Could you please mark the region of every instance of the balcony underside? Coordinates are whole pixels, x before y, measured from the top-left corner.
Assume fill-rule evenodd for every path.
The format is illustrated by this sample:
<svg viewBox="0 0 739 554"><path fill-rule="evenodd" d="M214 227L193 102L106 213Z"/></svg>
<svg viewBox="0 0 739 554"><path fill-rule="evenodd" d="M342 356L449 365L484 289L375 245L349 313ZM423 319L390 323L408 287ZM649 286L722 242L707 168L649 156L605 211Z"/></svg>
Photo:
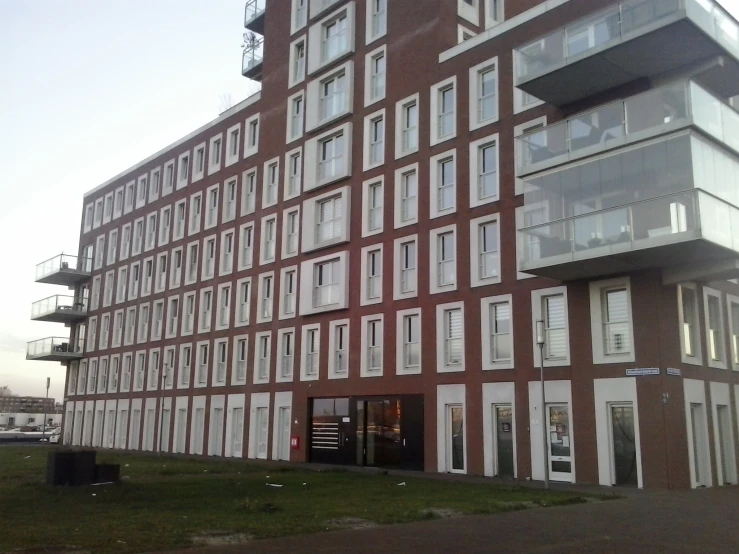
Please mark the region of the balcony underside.
<svg viewBox="0 0 739 554"><path fill-rule="evenodd" d="M26 360L62 362L78 360L82 358L82 352L67 352L54 350L36 354L26 354Z"/></svg>
<svg viewBox="0 0 739 554"><path fill-rule="evenodd" d="M69 268L67 269L59 269L37 279L36 282L50 284L72 287L90 278L90 272L89 272Z"/></svg>
<svg viewBox="0 0 739 554"><path fill-rule="evenodd" d="M260 62L243 71L243 76L258 82L262 82L262 76L263 64L264 63Z"/></svg>
<svg viewBox="0 0 739 554"><path fill-rule="evenodd" d="M695 280L709 281L739 277L739 268L734 275L726 275L726 268L739 259L738 253L700 237L700 232L689 231L664 237L666 243L658 246L654 246L654 239L645 240L643 248L635 241L590 248L582 251L548 257L537 265L523 264L520 271L561 281L595 278L649 268L673 269L678 270L687 266L693 268ZM731 262L728 264L715 264L722 261ZM547 247L542 243L542 249Z"/></svg>
<svg viewBox="0 0 739 554"><path fill-rule="evenodd" d="M633 81L640 78L655 78L675 71L681 68L724 56L722 64L712 64L692 76L725 97L730 97L739 94L739 64L724 51L721 46L705 34L689 20L684 17L665 26L633 38L624 37L615 44L611 42L596 49L589 50L578 57L572 58L545 73L518 82L518 88L550 104L563 106Z"/></svg>
<svg viewBox="0 0 739 554"><path fill-rule="evenodd" d="M265 22L265 14L266 12L263 8L256 16L252 18L245 22L245 28L251 31L259 34L264 36Z"/></svg>
<svg viewBox="0 0 739 554"><path fill-rule="evenodd" d="M69 325L82 320L87 317L87 313L84 311L78 310L71 308L58 307L53 311L30 317L34 321L62 323Z"/></svg>

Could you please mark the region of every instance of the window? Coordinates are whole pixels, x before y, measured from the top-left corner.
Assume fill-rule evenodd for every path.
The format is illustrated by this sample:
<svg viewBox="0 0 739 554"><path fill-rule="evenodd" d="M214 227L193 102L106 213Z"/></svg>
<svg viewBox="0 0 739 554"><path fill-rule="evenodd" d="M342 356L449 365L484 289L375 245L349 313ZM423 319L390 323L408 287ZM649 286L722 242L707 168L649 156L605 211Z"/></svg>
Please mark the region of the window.
<svg viewBox="0 0 739 554"><path fill-rule="evenodd" d="M132 371L132 354L123 354L123 372L121 382L121 392L128 392L130 388L131 379Z"/></svg>
<svg viewBox="0 0 739 554"><path fill-rule="evenodd" d="M224 223L234 220L236 216L236 202L237 182L237 178L235 177L230 179L224 183L223 214L221 222Z"/></svg>
<svg viewBox="0 0 739 554"><path fill-rule="evenodd" d="M118 285L116 293L116 304L118 304L126 301L127 294L128 276L128 267L124 266L119 268L118 273L118 277L117 281Z"/></svg>
<svg viewBox="0 0 739 554"><path fill-rule="evenodd" d="M368 305L382 302L382 245L363 247L362 254L361 284L362 288L360 292L360 305Z"/></svg>
<svg viewBox="0 0 739 554"><path fill-rule="evenodd" d="M165 338L173 338L177 336L179 320L179 297L172 297L168 299L167 312L167 323L165 333Z"/></svg>
<svg viewBox="0 0 739 554"><path fill-rule="evenodd" d="M394 243L396 264L395 265L396 269L394 277L394 300L415 297L417 294L417 235L396 239Z"/></svg>
<svg viewBox="0 0 739 554"><path fill-rule="evenodd" d="M352 123L346 124L308 141L306 145L305 159L312 161L311 166L306 166L304 176L304 190L310 190L333 183L338 180L351 176L351 135Z"/></svg>
<svg viewBox="0 0 739 554"><path fill-rule="evenodd" d="M365 138L364 142L365 146L363 165L365 171L380 166L384 163L385 137L385 128L384 109L365 118Z"/></svg>
<svg viewBox="0 0 739 554"><path fill-rule="evenodd" d="M247 269L251 267L253 262L253 223L249 223L241 226L240 230L239 249L239 270Z"/></svg>
<svg viewBox="0 0 739 554"><path fill-rule="evenodd" d="M346 94L347 78L344 72L325 80L320 83L320 121L331 120L347 110L347 101Z"/></svg>
<svg viewBox="0 0 739 554"><path fill-rule="evenodd" d="M158 240L159 242L159 246L167 245L169 241L170 230L171 224L171 212L172 208L168 206L161 209L160 216L159 236Z"/></svg>
<svg viewBox="0 0 739 554"><path fill-rule="evenodd" d="M698 365L702 365L702 358L700 340L700 328L698 314L698 306L697 291L694 285L686 284L681 284L678 288L679 298L680 336L682 351L682 359L683 363L690 363Z"/></svg>
<svg viewBox="0 0 739 554"><path fill-rule="evenodd" d="M349 343L348 324L348 320L336 320L329 323L329 367L328 378L346 378L348 374L348 347Z"/></svg>
<svg viewBox="0 0 739 554"><path fill-rule="evenodd" d="M170 290L180 286L182 282L183 254L182 246L178 248L173 250L172 253L170 271Z"/></svg>
<svg viewBox="0 0 739 554"><path fill-rule="evenodd" d="M192 173L192 182L196 182L203 178L205 171L205 142L195 148L194 157L194 165Z"/></svg>
<svg viewBox="0 0 739 554"><path fill-rule="evenodd" d="M119 230L115 229L110 231L108 238L107 264L110 265L115 263L118 244L118 231Z"/></svg>
<svg viewBox="0 0 739 554"><path fill-rule="evenodd" d="M308 260L301 263L300 273L302 281L301 286L302 291L298 300L300 307L300 315L319 313L347 308L347 257L348 253L346 251Z"/></svg>
<svg viewBox="0 0 739 554"><path fill-rule="evenodd" d="M97 237L94 252L95 250L95 269L99 269L103 267L105 258L105 235L101 235Z"/></svg>
<svg viewBox="0 0 739 554"><path fill-rule="evenodd" d="M126 259L129 257L131 248L132 232L131 222L122 227L121 231L122 235L121 239L120 254L119 258L121 261Z"/></svg>
<svg viewBox="0 0 739 554"><path fill-rule="evenodd" d="M207 381L209 358L209 345L207 341L206 342L198 343L197 377L196 386L202 387L207 385Z"/></svg>
<svg viewBox="0 0 739 554"><path fill-rule="evenodd" d="M257 153L259 144L259 129L260 115L258 114L252 116L245 121L246 137L244 148L244 158L247 158Z"/></svg>
<svg viewBox="0 0 739 554"><path fill-rule="evenodd" d="M193 284L197 281L199 246L197 242L188 244L187 251L187 255L185 279L185 285Z"/></svg>
<svg viewBox="0 0 739 554"><path fill-rule="evenodd" d="M203 259L201 280L205 280L210 279L214 276L215 272L216 246L216 236L211 236L203 239Z"/></svg>
<svg viewBox="0 0 739 554"><path fill-rule="evenodd" d="M214 385L224 385L226 380L228 349L228 339L216 340L214 346L216 357L216 368L214 378Z"/></svg>
<svg viewBox="0 0 739 554"><path fill-rule="evenodd" d="M123 214L124 202L124 187L122 186L115 190L114 196L113 209L113 219L117 219Z"/></svg>
<svg viewBox="0 0 739 554"><path fill-rule="evenodd" d="M704 305L706 324L706 339L708 354L708 366L726 370L725 340L724 331L723 306L721 292L710 288L704 287L703 291L704 299Z"/></svg>
<svg viewBox="0 0 739 554"><path fill-rule="evenodd" d="M206 195L206 216L204 229L208 229L217 225L218 221L219 195L219 185L215 185L208 188Z"/></svg>
<svg viewBox="0 0 739 554"><path fill-rule="evenodd" d="M292 34L304 27L307 22L307 9L309 0L292 0L291 34Z"/></svg>
<svg viewBox="0 0 739 554"><path fill-rule="evenodd" d="M284 198L286 200L299 196L301 191L302 169L302 149L298 149L290 152L286 155L285 193Z"/></svg>
<svg viewBox="0 0 739 554"><path fill-rule="evenodd" d="M135 181L131 181L126 184L125 188L124 197L124 212L125 214L129 213L133 210L135 201Z"/></svg>
<svg viewBox="0 0 739 554"><path fill-rule="evenodd" d="M88 232L92 229L93 225L93 219L94 207L93 203L90 203L85 206L85 211L83 232Z"/></svg>
<svg viewBox="0 0 739 554"><path fill-rule="evenodd" d="M360 371L361 377L376 376L381 376L383 372L383 315L362 316L362 357Z"/></svg>
<svg viewBox="0 0 739 554"><path fill-rule="evenodd" d="M137 191L136 208L142 208L146 203L148 191L148 175L143 175L138 178Z"/></svg>
<svg viewBox="0 0 739 554"><path fill-rule="evenodd" d="M100 332L99 347L100 350L104 350L108 348L109 341L110 327L110 314L104 314L101 318Z"/></svg>
<svg viewBox="0 0 739 554"><path fill-rule="evenodd" d="M254 212L256 204L256 169L247 171L243 174L242 185L241 217Z"/></svg>
<svg viewBox="0 0 739 554"><path fill-rule="evenodd" d="M145 375L146 367L145 363L146 359L146 355L145 351L136 352L134 373L135 377L134 386L134 391L139 391L143 390Z"/></svg>
<svg viewBox="0 0 739 554"><path fill-rule="evenodd" d="M376 50L366 55L365 62L365 107L385 98L386 92L386 46L382 46Z"/></svg>
<svg viewBox="0 0 739 554"><path fill-rule="evenodd" d="M296 312L297 274L297 270L295 266L288 268L284 268L281 272L281 283L280 288L281 292L280 307L280 319L286 319L295 316Z"/></svg>
<svg viewBox="0 0 739 554"><path fill-rule="evenodd" d="M145 245L144 250L149 251L153 249L156 245L157 233L157 213L155 212L148 215L146 219L146 232Z"/></svg>
<svg viewBox="0 0 739 554"><path fill-rule="evenodd" d="M512 295L503 295L485 298L481 299L481 335L482 355L482 370L513 369L512 308Z"/></svg>
<svg viewBox="0 0 739 554"><path fill-rule="evenodd" d="M281 329L278 333L278 350L280 354L279 363L279 368L276 379L277 382L288 382L292 380L293 373L295 338L293 327L288 329Z"/></svg>
<svg viewBox="0 0 739 554"><path fill-rule="evenodd" d="M142 250L143 243L144 229L144 218L140 218L135 220L133 225L133 241L131 249L131 256L136 256L140 254Z"/></svg>
<svg viewBox="0 0 739 554"><path fill-rule="evenodd" d="M305 116L305 131L309 132L325 126L345 115L350 113L353 109L354 77L354 62L350 60L334 68L319 78L309 82L305 99L305 104L302 109ZM299 93L291 96L291 100L299 98Z"/></svg>
<svg viewBox="0 0 739 554"><path fill-rule="evenodd" d="M395 204L394 217L395 228L403 227L418 222L418 164L414 164L395 171Z"/></svg>
<svg viewBox="0 0 739 554"><path fill-rule="evenodd" d="M208 175L210 175L220 170L222 161L222 141L223 143L222 133L219 134L211 138L209 144L209 152Z"/></svg>
<svg viewBox="0 0 739 554"><path fill-rule="evenodd" d="M168 271L167 262L167 252L157 255L157 271L154 292L157 293L163 292L166 288Z"/></svg>
<svg viewBox="0 0 739 554"><path fill-rule="evenodd" d="M277 158L264 164L264 178L262 206L264 208L276 204L278 200L279 174L279 158Z"/></svg>
<svg viewBox="0 0 739 554"><path fill-rule="evenodd" d="M241 326L249 324L250 299L250 292L251 278L241 278L236 285L237 302L236 315L236 326Z"/></svg>
<svg viewBox="0 0 739 554"><path fill-rule="evenodd" d="M421 372L421 352L420 348L421 326L421 312L419 308L410 310L404 310L397 312L397 326L400 331L397 335L396 356L396 371L398 375L407 374L416 374Z"/></svg>
<svg viewBox="0 0 739 554"><path fill-rule="evenodd" d="M186 206L186 200L183 199L175 204L174 228L172 242L182 239L185 234Z"/></svg>
<svg viewBox="0 0 739 554"><path fill-rule="evenodd" d="M221 284L218 288L218 310L216 322L216 330L228 329L230 321L231 291L231 285L230 284Z"/></svg>
<svg viewBox="0 0 739 554"><path fill-rule="evenodd" d="M384 183L382 178L378 180L365 181L363 184L363 215L362 236L371 236L382 232L383 228L383 205Z"/></svg>
<svg viewBox="0 0 739 554"><path fill-rule="evenodd" d="M319 361L319 357L320 325L317 324L303 327L301 373L301 381L318 379Z"/></svg>
<svg viewBox="0 0 739 554"><path fill-rule="evenodd" d="M261 234L260 265L262 265L273 262L275 259L276 247L276 215L275 215L262 218Z"/></svg>
<svg viewBox="0 0 739 554"><path fill-rule="evenodd" d="M184 294L183 299L183 311L181 335L191 335L193 331L195 308L195 292Z"/></svg>
<svg viewBox="0 0 739 554"><path fill-rule="evenodd" d="M225 275L230 274L233 270L234 235L234 230L224 231L221 235L220 262L219 275Z"/></svg>
<svg viewBox="0 0 739 554"><path fill-rule="evenodd" d="M158 166L157 168L151 171L150 176L149 201L150 202L154 201L158 199L160 193L161 181L161 170Z"/></svg>
<svg viewBox="0 0 739 554"><path fill-rule="evenodd" d="M109 384L108 388L108 392L113 393L118 392L119 376L119 370L120 360L118 356L111 356L110 361Z"/></svg>
<svg viewBox="0 0 739 554"><path fill-rule="evenodd" d="M282 259L297 255L299 247L300 217L299 208L289 210L285 210L283 217L283 236Z"/></svg>
<svg viewBox="0 0 739 554"><path fill-rule="evenodd" d="M366 42L368 44L385 35L387 28L387 0L367 0L367 7Z"/></svg>
<svg viewBox="0 0 739 554"><path fill-rule="evenodd" d="M178 388L185 388L189 386L191 365L192 361L192 347L189 345L181 345L179 359L179 371Z"/></svg>
<svg viewBox="0 0 739 554"><path fill-rule="evenodd" d="M200 291L200 300L198 322L198 333L201 333L209 331L211 327L211 320L213 300L213 290L212 287L205 289Z"/></svg>
<svg viewBox="0 0 739 554"><path fill-rule="evenodd" d="M624 277L605 281L590 282L591 327L593 343L593 361L597 364L635 361L632 325L631 318L630 281L628 277Z"/></svg>
<svg viewBox="0 0 739 554"><path fill-rule="evenodd" d="M432 201L430 207L430 217L435 218L456 211L456 169L455 165L456 159L455 151L450 151L431 158L432 196Z"/></svg>
<svg viewBox="0 0 739 554"><path fill-rule="evenodd" d="M94 209L94 213L93 228L97 228L102 224L103 212L103 199L101 198L95 201Z"/></svg>
<svg viewBox="0 0 739 554"><path fill-rule="evenodd" d="M301 92L288 99L288 107L289 113L287 133L287 142L290 142L303 136L304 120L304 94Z"/></svg>
<svg viewBox="0 0 739 554"><path fill-rule="evenodd" d="M159 349L151 349L149 355L149 375L147 385L147 390L157 390L158 386L159 376L160 354Z"/></svg>
<svg viewBox="0 0 739 554"><path fill-rule="evenodd" d="M164 169L164 181L162 187L162 196L168 195L173 191L174 187L174 179L175 161L171 160L165 164Z"/></svg>
<svg viewBox="0 0 739 554"><path fill-rule="evenodd" d="M470 206L474 207L493 202L498 200L499 194L498 163L498 134L470 143L470 167L473 173L470 177L471 181L470 192Z"/></svg>
<svg viewBox="0 0 739 554"><path fill-rule="evenodd" d="M431 146L452 138L456 135L456 76L431 87Z"/></svg>
<svg viewBox="0 0 739 554"><path fill-rule="evenodd" d="M164 300L159 300L155 302L154 301L152 315L153 319L152 326L152 331L151 340L160 340L162 336L163 329L164 315Z"/></svg>
<svg viewBox="0 0 739 554"><path fill-rule="evenodd" d="M396 148L395 155L396 159L409 155L418 151L419 145L419 94L414 95L401 101L396 104Z"/></svg>
<svg viewBox="0 0 739 554"><path fill-rule="evenodd" d="M464 371L464 330L463 326L464 318L462 301L448 304L437 305L437 372Z"/></svg>
<svg viewBox="0 0 739 554"><path fill-rule="evenodd" d="M246 382L247 360L247 356L248 338L245 336L239 336L234 338L234 367L232 377L232 384L242 384Z"/></svg>
<svg viewBox="0 0 739 554"><path fill-rule="evenodd" d="M504 0L486 0L485 5L486 28L489 28L504 21Z"/></svg>
<svg viewBox="0 0 739 554"><path fill-rule="evenodd" d="M103 293L103 308L107 307L111 305L113 301L113 293L114 289L113 287L115 272L112 270L105 274L104 286Z"/></svg>
<svg viewBox="0 0 739 554"><path fill-rule="evenodd" d="M471 251L470 266L471 286L475 287L500 282L499 224L498 215L494 215L477 218L470 221L470 247Z"/></svg>
<svg viewBox="0 0 739 554"><path fill-rule="evenodd" d="M177 184L176 188L179 190L188 184L188 178L190 167L190 157L189 152L185 152L179 156L178 161L178 165Z"/></svg>
<svg viewBox="0 0 739 554"><path fill-rule="evenodd" d="M291 44L290 63L289 88L301 82L305 79L306 65L306 44L305 37L302 37Z"/></svg>
<svg viewBox="0 0 739 554"><path fill-rule="evenodd" d="M272 272L266 274L260 275L259 290L259 309L257 319L258 323L271 321L272 317L274 285L274 273Z"/></svg>
<svg viewBox="0 0 739 554"><path fill-rule="evenodd" d="M230 166L239 161L240 143L240 134L241 124L239 123L227 129L226 161L225 163L226 167Z"/></svg>
<svg viewBox="0 0 739 554"><path fill-rule="evenodd" d="M349 48L348 23L346 11L337 18L322 24L321 33L322 37L321 50L321 62L325 64L347 52Z"/></svg>
<svg viewBox="0 0 739 554"><path fill-rule="evenodd" d="M339 292L339 264L338 259L326 262L317 264L315 268L315 276L314 307L324 307L338 302Z"/></svg>
<svg viewBox="0 0 739 554"><path fill-rule="evenodd" d="M470 130L474 130L498 120L498 97L497 57L470 68L469 72L470 84Z"/></svg>
<svg viewBox="0 0 739 554"><path fill-rule="evenodd" d="M532 327L534 335L533 345L535 362L535 368L540 364L539 348L536 342L536 321L543 321L544 329L544 366L565 366L570 364L567 298L566 287L556 287L532 291Z"/></svg>
<svg viewBox="0 0 739 554"><path fill-rule="evenodd" d="M154 272L154 261L151 257L144 260L143 265L143 276L141 292L141 296L147 296L151 293L152 287L152 283Z"/></svg>
<svg viewBox="0 0 739 554"><path fill-rule="evenodd" d="M117 310L114 315L114 321L113 332L112 347L116 348L121 346L123 337L123 310Z"/></svg>
<svg viewBox="0 0 739 554"><path fill-rule="evenodd" d="M431 282L431 294L438 293L456 289L456 230L455 226L450 226L445 228L435 230L431 232L431 254L430 258Z"/></svg>
<svg viewBox="0 0 739 554"><path fill-rule="evenodd" d="M263 333L257 333L255 339L256 343L255 360L255 366L254 383L264 383L269 381L271 349L271 332L265 332Z"/></svg>
<svg viewBox="0 0 739 554"><path fill-rule="evenodd" d="M112 220L113 210L113 192L105 195L104 201L103 220L103 224L107 224Z"/></svg>
<svg viewBox="0 0 739 554"><path fill-rule="evenodd" d="M334 179L344 173L344 137L342 133L324 140L320 144L319 173L320 180L327 181Z"/></svg>

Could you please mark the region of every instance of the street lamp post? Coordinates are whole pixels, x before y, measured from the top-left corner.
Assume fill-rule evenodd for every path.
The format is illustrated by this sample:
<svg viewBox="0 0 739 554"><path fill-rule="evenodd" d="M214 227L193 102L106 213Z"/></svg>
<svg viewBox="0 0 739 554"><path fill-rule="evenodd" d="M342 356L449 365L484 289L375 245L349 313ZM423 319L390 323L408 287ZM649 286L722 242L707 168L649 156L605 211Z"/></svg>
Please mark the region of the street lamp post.
<svg viewBox="0 0 739 554"><path fill-rule="evenodd" d="M545 332L543 319L536 321L536 342L539 347L540 357L540 375L541 397L541 410L540 419L542 431L542 442L543 450L542 454L543 464L543 476L545 489L549 489L549 475L547 428L545 414L546 416L545 390L544 373L544 360Z"/></svg>
<svg viewBox="0 0 739 554"><path fill-rule="evenodd" d="M46 400L44 404L43 429L42 434L42 438L46 439L46 407L48 399L48 395L50 384L50 379L51 378L47 377L46 384Z"/></svg>
<svg viewBox="0 0 739 554"><path fill-rule="evenodd" d="M160 419L158 447L158 456L161 456L162 446L163 417L163 407L166 378L168 371L168 365L166 362L163 366L161 387L160 404Z"/></svg>

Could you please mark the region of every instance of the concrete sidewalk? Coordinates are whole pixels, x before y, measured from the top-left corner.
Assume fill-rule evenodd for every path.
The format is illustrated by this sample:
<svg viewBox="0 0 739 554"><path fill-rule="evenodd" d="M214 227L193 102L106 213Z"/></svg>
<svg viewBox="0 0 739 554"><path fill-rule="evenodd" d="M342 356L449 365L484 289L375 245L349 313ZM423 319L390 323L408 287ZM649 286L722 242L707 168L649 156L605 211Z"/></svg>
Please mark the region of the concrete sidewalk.
<svg viewBox="0 0 739 554"><path fill-rule="evenodd" d="M176 552L191 554L234 554L246 552L250 554L285 553L352 553L356 554L399 553L489 553L494 552L517 553L629 553L739 553L739 487L729 487L683 492L662 492L634 494L622 499L552 508L540 508L494 515L464 517L387 526L351 531L342 531L251 542L237 546L190 549Z"/></svg>

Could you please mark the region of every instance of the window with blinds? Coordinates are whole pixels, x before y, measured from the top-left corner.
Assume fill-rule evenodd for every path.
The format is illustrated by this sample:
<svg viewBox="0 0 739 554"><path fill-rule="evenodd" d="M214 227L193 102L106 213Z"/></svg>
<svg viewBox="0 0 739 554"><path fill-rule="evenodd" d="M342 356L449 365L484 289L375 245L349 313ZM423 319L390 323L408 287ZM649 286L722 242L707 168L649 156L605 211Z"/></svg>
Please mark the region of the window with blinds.
<svg viewBox="0 0 739 554"><path fill-rule="evenodd" d="M335 326L335 345L334 372L337 374L346 374L348 367L348 354L347 350L348 334L348 326L344 324Z"/></svg>
<svg viewBox="0 0 739 554"><path fill-rule="evenodd" d="M416 241L410 241L400 245L400 285L401 293L406 294L416 291Z"/></svg>
<svg viewBox="0 0 739 554"><path fill-rule="evenodd" d="M545 329L545 359L552 360L567 358L567 351L566 320L565 311L565 302L563 293L555 295L542 297L542 314L544 319Z"/></svg>
<svg viewBox="0 0 739 554"><path fill-rule="evenodd" d="M631 351L630 337L631 335L630 328L628 292L626 288L618 288L616 289L606 289L602 291L602 306L604 350L606 355L627 353Z"/></svg>
<svg viewBox="0 0 739 554"><path fill-rule="evenodd" d="M227 348L227 341L219 342L217 348L218 350L217 358L216 379L216 383L224 383L226 374Z"/></svg>
<svg viewBox="0 0 739 554"><path fill-rule="evenodd" d="M305 374L308 376L315 376L318 372L319 355L318 334L318 329L311 329L307 331L306 338Z"/></svg>
<svg viewBox="0 0 739 554"><path fill-rule="evenodd" d="M444 315L445 364L448 366L457 366L462 364L463 348L463 340L462 336L463 332L462 311L460 307L455 309L445 310Z"/></svg>
<svg viewBox="0 0 739 554"><path fill-rule="evenodd" d="M420 362L420 317L416 314L403 316L403 369L408 370L418 369Z"/></svg>
<svg viewBox="0 0 739 554"><path fill-rule="evenodd" d="M382 277L382 271L381 250L377 250L369 251L367 254L367 299L371 300L380 298L382 291L381 281Z"/></svg>
<svg viewBox="0 0 739 554"><path fill-rule="evenodd" d="M507 361L510 361L512 348L511 331L511 308L509 302L503 302L490 305L490 335L491 361L495 363Z"/></svg>
<svg viewBox="0 0 739 554"><path fill-rule="evenodd" d="M287 379L292 377L293 359L294 354L293 350L294 346L294 336L292 332L285 332L282 336L281 358L280 367L281 376Z"/></svg>
<svg viewBox="0 0 739 554"><path fill-rule="evenodd" d="M324 263L317 264L315 268L314 307L321 307L333 304L338 303L339 299L339 260L332 260Z"/></svg>
<svg viewBox="0 0 739 554"><path fill-rule="evenodd" d="M456 276L455 257L455 239L453 231L438 235L438 287L454 285Z"/></svg>
<svg viewBox="0 0 739 554"><path fill-rule="evenodd" d="M367 324L367 368L369 372L378 372L382 370L382 320L370 320Z"/></svg>
<svg viewBox="0 0 739 554"><path fill-rule="evenodd" d="M488 279L498 277L499 259L499 246L498 221L490 221L479 226L479 236L478 240L479 254L479 273L480 279Z"/></svg>
<svg viewBox="0 0 739 554"><path fill-rule="evenodd" d="M343 199L340 195L323 201L319 202L317 207L316 230L316 242L320 244L340 238L342 233Z"/></svg>

